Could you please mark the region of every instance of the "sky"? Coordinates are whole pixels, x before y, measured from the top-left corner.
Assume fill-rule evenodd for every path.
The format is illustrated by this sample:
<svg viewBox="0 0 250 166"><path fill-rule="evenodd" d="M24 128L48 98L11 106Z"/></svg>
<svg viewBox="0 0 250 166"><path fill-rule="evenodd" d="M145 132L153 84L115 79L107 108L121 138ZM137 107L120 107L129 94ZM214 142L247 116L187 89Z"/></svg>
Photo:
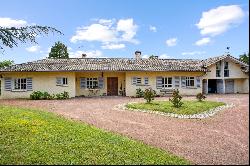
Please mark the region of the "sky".
<svg viewBox="0 0 250 166"><path fill-rule="evenodd" d="M66 45L71 58L81 57L84 52L88 58L134 58L134 52L138 50L142 52L142 57L146 58L151 55L159 56L159 58L190 59L205 59L210 57L219 56L228 51L225 47L230 47L229 51L231 55L238 57L239 55L249 51L249 4L248 0L34 0L13 0L11 1L1 1L0 22L0 27L19 27L33 25L51 26L61 31L64 35L55 34L51 33L47 36L37 36L37 40L38 44L30 43L19 43L18 47L10 48L4 47L4 50L0 51L0 61L5 60L13 60L17 64L46 58L55 42L60 41Z"/></svg>

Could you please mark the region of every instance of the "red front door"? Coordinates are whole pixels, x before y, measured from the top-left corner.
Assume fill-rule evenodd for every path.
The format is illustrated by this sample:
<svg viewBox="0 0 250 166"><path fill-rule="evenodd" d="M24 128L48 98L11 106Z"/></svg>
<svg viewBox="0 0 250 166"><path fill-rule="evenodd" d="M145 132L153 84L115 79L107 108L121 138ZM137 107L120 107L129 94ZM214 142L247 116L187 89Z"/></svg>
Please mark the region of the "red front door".
<svg viewBox="0 0 250 166"><path fill-rule="evenodd" d="M107 80L107 95L110 96L117 96L118 94L118 77L108 77Z"/></svg>

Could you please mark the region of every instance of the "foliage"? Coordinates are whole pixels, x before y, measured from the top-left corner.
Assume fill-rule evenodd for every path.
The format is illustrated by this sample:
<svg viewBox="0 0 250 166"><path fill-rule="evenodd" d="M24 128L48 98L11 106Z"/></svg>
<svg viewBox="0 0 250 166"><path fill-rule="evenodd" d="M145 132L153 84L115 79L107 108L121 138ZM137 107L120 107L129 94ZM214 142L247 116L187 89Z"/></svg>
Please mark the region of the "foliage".
<svg viewBox="0 0 250 166"><path fill-rule="evenodd" d="M138 97L139 98L144 96L144 93L142 89L141 88L137 88L139 89L136 89L136 97Z"/></svg>
<svg viewBox="0 0 250 166"><path fill-rule="evenodd" d="M69 58L69 53L68 55L67 47L62 43L58 41L58 43L57 41L53 47L52 47L50 52L49 54L49 58L59 58L57 59L64 58Z"/></svg>
<svg viewBox="0 0 250 166"><path fill-rule="evenodd" d="M30 99L35 100L45 100L43 99L47 100L60 99L58 100L64 99L68 99L69 97L69 93L65 91L61 93L57 94L52 94L52 95L47 92L35 91L31 94L30 95Z"/></svg>
<svg viewBox="0 0 250 166"><path fill-rule="evenodd" d="M205 100L206 96L201 93L199 93L196 95L196 99L201 102L203 100Z"/></svg>
<svg viewBox="0 0 250 166"><path fill-rule="evenodd" d="M155 90L151 89L153 88L147 88L149 89L145 89L144 94L144 98L146 101L146 103L151 103L152 99L153 101L156 94Z"/></svg>
<svg viewBox="0 0 250 166"><path fill-rule="evenodd" d="M183 102L181 102L182 98L183 97L179 94L179 90L177 89L173 91L173 95L171 96L174 98L169 98L169 100L174 106L174 107L178 108L182 106Z"/></svg>
<svg viewBox="0 0 250 166"><path fill-rule="evenodd" d="M14 64L14 61L10 60L5 60L1 62L0 63L0 68L8 67Z"/></svg>
<svg viewBox="0 0 250 166"><path fill-rule="evenodd" d="M69 97L69 93L65 91L64 92L57 94L56 93L56 98L60 100L64 99L68 99Z"/></svg>
<svg viewBox="0 0 250 166"><path fill-rule="evenodd" d="M182 158L176 156L168 152L145 144L140 141L136 141L126 137L99 129L93 126L81 122L69 120L49 112L20 108L4 106L0 106L0 143L0 165L82 165L161 165L184 165L191 164L190 162Z"/></svg>
<svg viewBox="0 0 250 166"><path fill-rule="evenodd" d="M61 34L63 33L53 27L45 26L33 25L35 26L16 27L10 27L12 28L5 27L1 27L0 25L0 49L3 49L3 46L7 47L12 48L15 46L17 47L18 46L18 42L24 43L29 42L38 44L37 43L36 38L39 34L39 36L48 35L49 33L49 32Z"/></svg>
<svg viewBox="0 0 250 166"><path fill-rule="evenodd" d="M249 52L246 54L245 52L244 54L239 56L241 61L245 62L245 63L249 64Z"/></svg>
<svg viewBox="0 0 250 166"><path fill-rule="evenodd" d="M156 56L152 55L148 57L150 58L148 59L152 59Z"/></svg>
<svg viewBox="0 0 250 166"><path fill-rule="evenodd" d="M156 111L167 113L172 113L185 115L189 115L198 114L209 110L215 108L219 106L225 105L225 104L221 102L209 101L205 101L201 102L197 101L183 101L184 104L180 107L179 108L173 107L172 103L168 101L154 101L150 103L135 103L127 104L126 107L134 109L139 109L143 110Z"/></svg>

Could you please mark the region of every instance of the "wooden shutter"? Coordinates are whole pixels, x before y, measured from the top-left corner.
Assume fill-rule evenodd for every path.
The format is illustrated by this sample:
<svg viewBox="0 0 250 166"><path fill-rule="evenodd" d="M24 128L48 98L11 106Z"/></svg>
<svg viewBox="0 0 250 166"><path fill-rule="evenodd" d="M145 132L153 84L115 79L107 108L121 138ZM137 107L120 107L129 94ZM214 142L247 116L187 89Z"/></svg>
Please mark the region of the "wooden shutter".
<svg viewBox="0 0 250 166"><path fill-rule="evenodd" d="M26 78L27 87L26 87L28 91L32 91L33 89L32 82L32 78Z"/></svg>
<svg viewBox="0 0 250 166"><path fill-rule="evenodd" d="M99 77L98 80L98 87L101 89L105 88L104 87L104 77Z"/></svg>
<svg viewBox="0 0 250 166"><path fill-rule="evenodd" d="M57 77L56 80L56 85L62 85L62 78L61 77Z"/></svg>
<svg viewBox="0 0 250 166"><path fill-rule="evenodd" d="M199 88L201 87L201 82L200 77L196 77L196 87Z"/></svg>
<svg viewBox="0 0 250 166"><path fill-rule="evenodd" d="M181 87L186 87L186 77L181 77Z"/></svg>
<svg viewBox="0 0 250 166"><path fill-rule="evenodd" d="M86 78L85 77L81 77L80 80L80 88L82 89L86 88Z"/></svg>
<svg viewBox="0 0 250 166"><path fill-rule="evenodd" d="M176 76L177 77L174 77L175 82L174 83L176 88L179 88L180 86L180 77Z"/></svg>
<svg viewBox="0 0 250 166"><path fill-rule="evenodd" d="M162 77L156 77L156 88L158 89L162 89Z"/></svg>
<svg viewBox="0 0 250 166"><path fill-rule="evenodd" d="M132 77L132 85L136 85L137 81L137 77Z"/></svg>
<svg viewBox="0 0 250 166"><path fill-rule="evenodd" d="M145 77L144 80L144 84L147 85L149 84L149 81L148 77Z"/></svg>
<svg viewBox="0 0 250 166"><path fill-rule="evenodd" d="M12 87L12 79L10 78L6 78L4 79L5 81L5 91L11 91Z"/></svg>

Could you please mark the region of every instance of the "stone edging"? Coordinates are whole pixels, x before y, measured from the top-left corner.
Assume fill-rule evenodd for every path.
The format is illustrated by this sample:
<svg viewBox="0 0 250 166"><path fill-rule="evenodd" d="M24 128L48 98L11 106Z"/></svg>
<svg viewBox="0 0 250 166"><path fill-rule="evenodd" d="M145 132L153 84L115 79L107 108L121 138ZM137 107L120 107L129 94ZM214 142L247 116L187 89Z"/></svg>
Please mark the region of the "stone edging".
<svg viewBox="0 0 250 166"><path fill-rule="evenodd" d="M209 110L202 113L189 115L185 115L172 113L167 113L156 111L143 110L137 109L127 108L126 105L128 104L141 103L139 102L132 102L128 103L125 103L117 105L113 108L116 110L123 110L136 111L150 113L162 115L175 118L186 119L200 119L207 118L213 116L218 112L225 109L234 107L236 105L232 104L227 104L226 102L226 105L220 106L217 107Z"/></svg>

